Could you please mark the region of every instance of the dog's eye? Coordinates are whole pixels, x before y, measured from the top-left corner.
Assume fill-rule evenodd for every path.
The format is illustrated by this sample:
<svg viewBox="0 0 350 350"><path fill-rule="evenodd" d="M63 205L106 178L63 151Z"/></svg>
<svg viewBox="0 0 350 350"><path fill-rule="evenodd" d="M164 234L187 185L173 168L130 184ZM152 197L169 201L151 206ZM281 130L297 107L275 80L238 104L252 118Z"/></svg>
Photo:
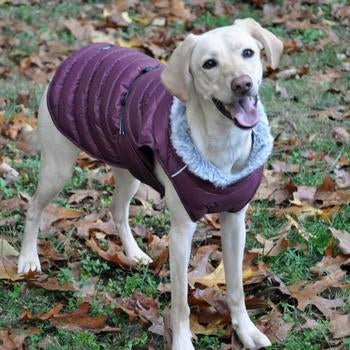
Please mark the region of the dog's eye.
<svg viewBox="0 0 350 350"><path fill-rule="evenodd" d="M217 66L217 61L214 60L214 59L210 59L206 61L205 62L202 67L205 69L209 69L213 68Z"/></svg>
<svg viewBox="0 0 350 350"><path fill-rule="evenodd" d="M254 55L254 51L251 49L244 49L242 53L242 56L245 58L249 58L253 56Z"/></svg>

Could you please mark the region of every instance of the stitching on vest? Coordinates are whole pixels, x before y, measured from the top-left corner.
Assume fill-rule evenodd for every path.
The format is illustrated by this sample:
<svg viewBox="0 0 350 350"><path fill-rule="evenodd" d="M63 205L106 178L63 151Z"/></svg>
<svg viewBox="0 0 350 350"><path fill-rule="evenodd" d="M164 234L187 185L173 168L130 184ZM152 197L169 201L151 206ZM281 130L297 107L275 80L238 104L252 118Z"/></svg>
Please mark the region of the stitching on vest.
<svg viewBox="0 0 350 350"><path fill-rule="evenodd" d="M187 168L188 165L187 164L184 166L176 172L170 176L173 178L176 177L178 175Z"/></svg>

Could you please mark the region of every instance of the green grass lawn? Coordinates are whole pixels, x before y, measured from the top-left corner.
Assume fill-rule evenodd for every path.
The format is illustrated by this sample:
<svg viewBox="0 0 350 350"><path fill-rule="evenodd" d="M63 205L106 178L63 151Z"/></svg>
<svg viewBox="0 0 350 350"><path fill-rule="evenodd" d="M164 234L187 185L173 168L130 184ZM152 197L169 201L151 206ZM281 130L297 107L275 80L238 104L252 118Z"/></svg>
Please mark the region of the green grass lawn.
<svg viewBox="0 0 350 350"><path fill-rule="evenodd" d="M333 128L338 127L350 129L350 119L310 117L313 112L345 106L349 109L350 73L344 64L349 62L348 38L350 34L349 24L339 21L332 13L335 2L330 1L319 6L308 1L302 9L314 14L322 9L323 15L316 18L317 27L301 29L291 29L283 23L268 27L286 42L296 39L302 44L302 49L284 54L279 70L309 66L306 74L276 81L269 75L265 80L261 89L261 98L265 106L274 134L278 139L268 167L276 160L299 166L299 172L284 174L286 184L290 179L296 186L320 186L326 173L334 177L334 170L326 160L326 156L350 161L350 145L333 138ZM124 313L116 313L113 304L105 302L105 295L129 298L136 290L158 300L161 316L170 301L169 293L162 293L158 288L159 283L169 283L169 277L153 274L146 268L135 271L124 270L102 259L75 236L76 230L72 228L64 235L57 230L43 239L51 243L56 251L64 256L65 260L50 263L45 272L50 276L56 276L61 284L73 282L72 263L80 261L79 270L82 285L97 276L96 292L90 299L90 315L106 315L108 326L120 328L118 332L94 333L87 331L74 331L53 327L49 321L20 321L22 309L27 308L34 314L49 311L56 303L62 303L64 312L75 310L84 300L79 291L50 291L32 286L25 281L0 280L0 328L12 329L33 326L39 330L26 338L26 349L119 349L163 349L163 338L149 331L136 320L130 321ZM39 101L45 84L19 68L25 58L39 55L45 62L45 71L52 71L47 56L56 62L70 52L88 42L80 41L61 23L67 18L78 18L93 22L102 18L107 1L74 1L67 2L50 1L31 4L0 3L0 19L13 24L1 26L0 83L0 112L8 119L22 111L31 116L36 116ZM296 218L309 237L306 241L294 226L289 231L287 237L294 245L273 257L259 256L259 261L266 263L271 271L288 286L301 280L312 281L318 278L308 270L323 258L327 248L337 249L329 232L329 227L350 232L350 210L348 204L343 204L329 219L312 216ZM237 17L251 16L260 21L263 17L263 8L234 1L222 1L228 7L219 14L215 14L215 1L209 1L206 8L191 7L196 18L189 24L182 21L169 22L168 27L160 28L136 20L140 10L137 6L128 12L132 22L127 28L116 29L108 34L115 39L132 40L136 35L148 37L153 33L164 32L179 39L190 31L200 31L231 23ZM271 295L284 321L293 325L285 340L273 342L272 350L327 349L335 345L326 319L310 305L303 311L298 310L291 298L281 297L278 293ZM33 195L37 184L40 156L23 151L19 142L0 137L0 157L20 173L17 182L8 183L0 176L0 206L3 200ZM88 213L104 212L110 203L113 186L97 180L90 181L92 171L75 166L74 177L53 202L62 207L83 209ZM286 217L274 216L272 209L278 207L272 200L253 201L247 243L248 249L260 247L255 238L257 233L268 239L275 237L287 221ZM7 210L0 209L0 233L15 249L19 250L24 227L25 210L22 206ZM169 230L169 213L162 209L153 216L135 215L131 218L131 227L139 227L161 236ZM98 200L87 200L77 205L68 204L68 199L73 189L95 189L101 192ZM230 341L218 335L199 336L195 343L196 350L222 349L222 343ZM344 312L350 312L350 289L333 291L345 301ZM50 50L50 43L66 49L54 57L47 53L41 56L39 50ZM340 38L317 49L317 44L328 36L329 28ZM307 317L317 321L312 329L297 329ZM350 350L350 338L343 338L336 345ZM25 91L28 96L24 103L17 98L20 91ZM283 97L276 89L277 82L288 95ZM316 161L310 162L306 155L310 151L314 152ZM162 60L169 55L171 48L165 47ZM232 6L238 7L233 16L228 9ZM145 247L145 239L138 237L139 243ZM34 59L29 67L37 69ZM329 77L335 72L340 72L336 78ZM292 140L290 148L283 147ZM282 206L290 207L288 202ZM282 2L273 2L279 6ZM151 6L149 2L142 3Z"/></svg>

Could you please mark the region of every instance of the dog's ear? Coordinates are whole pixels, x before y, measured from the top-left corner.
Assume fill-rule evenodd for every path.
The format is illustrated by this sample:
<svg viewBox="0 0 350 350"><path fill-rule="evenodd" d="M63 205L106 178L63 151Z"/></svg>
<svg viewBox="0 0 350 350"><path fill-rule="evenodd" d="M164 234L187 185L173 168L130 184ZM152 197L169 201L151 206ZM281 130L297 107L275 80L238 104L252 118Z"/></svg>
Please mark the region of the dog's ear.
<svg viewBox="0 0 350 350"><path fill-rule="evenodd" d="M281 55L283 51L283 44L281 40L277 38L274 34L269 31L265 29L257 22L251 18L247 18L245 19L237 19L233 24L243 27L249 33L257 40L262 44L266 51L267 57L272 68L274 69L278 67L279 62Z"/></svg>
<svg viewBox="0 0 350 350"><path fill-rule="evenodd" d="M169 92L179 98L183 102L187 102L189 98L189 91L191 79L192 79L189 67L190 65L190 61L193 49L197 41L197 35L189 34L186 38L175 50L171 56L169 62L164 70L161 74L161 80L164 85Z"/></svg>

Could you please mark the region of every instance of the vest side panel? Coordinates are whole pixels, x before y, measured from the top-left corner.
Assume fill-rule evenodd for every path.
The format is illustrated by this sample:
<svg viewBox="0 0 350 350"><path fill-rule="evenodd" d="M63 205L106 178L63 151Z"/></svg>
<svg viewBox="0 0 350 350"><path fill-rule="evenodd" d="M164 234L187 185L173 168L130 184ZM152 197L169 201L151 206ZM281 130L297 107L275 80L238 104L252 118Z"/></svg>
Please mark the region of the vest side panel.
<svg viewBox="0 0 350 350"><path fill-rule="evenodd" d="M123 150L118 150L118 137L121 103L122 96L127 92L135 78L139 75L142 69L151 66L158 66L159 62L136 50L112 46L108 44L103 43L90 45L77 51L70 56L61 64L48 88L47 101L50 114L54 123L59 131L78 147L93 157L115 166L126 167L127 163L123 156Z"/></svg>

